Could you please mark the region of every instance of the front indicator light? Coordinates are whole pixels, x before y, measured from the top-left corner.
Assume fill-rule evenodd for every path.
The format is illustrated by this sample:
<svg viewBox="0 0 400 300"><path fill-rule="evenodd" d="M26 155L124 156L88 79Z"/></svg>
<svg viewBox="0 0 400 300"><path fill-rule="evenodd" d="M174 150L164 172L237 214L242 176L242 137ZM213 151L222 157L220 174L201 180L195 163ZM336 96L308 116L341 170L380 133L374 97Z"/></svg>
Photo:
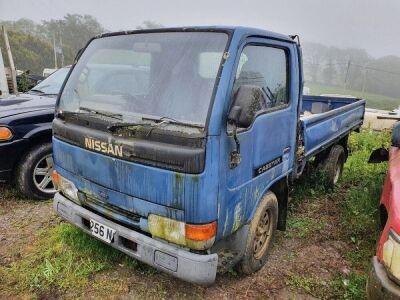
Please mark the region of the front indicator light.
<svg viewBox="0 0 400 300"><path fill-rule="evenodd" d="M192 224L187 224L183 222L160 216L151 214L148 218L148 228L153 237L157 237L179 245L188 247L197 250L204 250L211 247L215 240L217 225L217 221L207 224L196 225Z"/></svg>
<svg viewBox="0 0 400 300"><path fill-rule="evenodd" d="M77 189L74 184L74 183L63 177L55 170L54 170L52 174L52 180L54 185L56 189L62 193L65 196L72 201L78 204L79 204L78 190Z"/></svg>
<svg viewBox="0 0 400 300"><path fill-rule="evenodd" d="M216 235L217 223L215 220L214 222L207 224L196 225L190 224L186 224L185 226L185 230L186 238L195 241L204 241L208 240L212 238Z"/></svg>
<svg viewBox="0 0 400 300"><path fill-rule="evenodd" d="M392 229L389 234L388 240L384 243L383 248L383 262L390 276L394 278L395 280L400 281L400 238Z"/></svg>
<svg viewBox="0 0 400 300"><path fill-rule="evenodd" d="M12 139L13 135L13 134L9 128L5 127L0 127L0 141L7 141Z"/></svg>
<svg viewBox="0 0 400 300"><path fill-rule="evenodd" d="M56 170L53 170L52 175L52 181L55 188L56 189L58 190L59 189L61 177Z"/></svg>

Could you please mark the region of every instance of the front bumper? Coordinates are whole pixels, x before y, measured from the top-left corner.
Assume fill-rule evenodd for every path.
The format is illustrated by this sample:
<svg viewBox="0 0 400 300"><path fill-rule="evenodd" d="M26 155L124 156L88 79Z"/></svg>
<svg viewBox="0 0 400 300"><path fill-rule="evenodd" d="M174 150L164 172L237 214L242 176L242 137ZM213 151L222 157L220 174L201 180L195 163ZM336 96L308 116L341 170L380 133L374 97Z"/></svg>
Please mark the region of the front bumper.
<svg viewBox="0 0 400 300"><path fill-rule="evenodd" d="M17 162L24 150L27 144L27 140L21 139L20 140L16 140L8 142L1 142L0 145L0 181L5 181L9 180L11 176Z"/></svg>
<svg viewBox="0 0 400 300"><path fill-rule="evenodd" d="M115 230L114 241L109 245L151 266L161 270L183 280L194 283L205 285L212 284L215 280L219 255L215 254L204 255L192 253L172 245L154 239L135 231L115 223L84 208L74 203L63 196L59 193L56 193L53 204L56 212L64 219L80 228L90 235L90 231L86 224L92 219L97 221ZM127 244L126 240L130 241Z"/></svg>
<svg viewBox="0 0 400 300"><path fill-rule="evenodd" d="M371 300L380 299L400 299L400 286L391 280L388 276L385 268L378 260L376 256L372 260L372 268L370 272L367 284L367 298Z"/></svg>

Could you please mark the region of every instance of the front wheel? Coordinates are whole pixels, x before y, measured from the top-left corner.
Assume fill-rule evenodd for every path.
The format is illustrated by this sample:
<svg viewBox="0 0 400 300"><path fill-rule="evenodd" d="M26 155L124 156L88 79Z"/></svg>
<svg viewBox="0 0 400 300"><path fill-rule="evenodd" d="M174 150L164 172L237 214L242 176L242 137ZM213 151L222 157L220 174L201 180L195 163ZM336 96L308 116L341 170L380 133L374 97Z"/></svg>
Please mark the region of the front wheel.
<svg viewBox="0 0 400 300"><path fill-rule="evenodd" d="M23 195L31 199L48 199L52 197L56 191L53 185L51 178L53 169L52 146L51 142L35 146L27 152L23 158L22 158L16 171L16 186Z"/></svg>
<svg viewBox="0 0 400 300"><path fill-rule="evenodd" d="M250 224L250 228L247 239L244 255L238 266L239 272L246 274L251 274L259 270L263 266L264 266L267 260L269 250L273 241L277 226L278 216L278 202L274 193L268 192L261 201Z"/></svg>

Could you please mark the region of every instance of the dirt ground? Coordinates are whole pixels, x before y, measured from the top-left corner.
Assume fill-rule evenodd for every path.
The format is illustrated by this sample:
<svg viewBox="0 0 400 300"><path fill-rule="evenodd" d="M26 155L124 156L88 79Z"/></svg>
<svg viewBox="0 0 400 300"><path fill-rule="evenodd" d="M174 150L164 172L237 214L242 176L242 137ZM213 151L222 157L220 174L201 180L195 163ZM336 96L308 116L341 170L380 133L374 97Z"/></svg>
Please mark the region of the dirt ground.
<svg viewBox="0 0 400 300"><path fill-rule="evenodd" d="M332 205L335 200L325 197L291 205L289 229L285 232L278 232L275 243L266 266L262 270L251 276L242 277L233 272L217 276L216 283L210 287L203 287L189 284L157 271L148 274L136 268L133 269L118 262L110 269L90 275L90 284L82 290L70 289L35 293L24 291L4 292L0 279L0 298L38 298L42 299L75 298L113 298L118 299L165 298L250 299L258 298L265 299L304 299L327 298L339 298L346 285L346 276L353 271L343 255L351 246L342 240L336 205ZM35 240L37 230L49 228L62 221L53 213L51 201L38 202L19 199L6 199L4 195L0 199L0 267L7 267L21 259ZM112 283L113 291L98 286L107 286L107 282Z"/></svg>

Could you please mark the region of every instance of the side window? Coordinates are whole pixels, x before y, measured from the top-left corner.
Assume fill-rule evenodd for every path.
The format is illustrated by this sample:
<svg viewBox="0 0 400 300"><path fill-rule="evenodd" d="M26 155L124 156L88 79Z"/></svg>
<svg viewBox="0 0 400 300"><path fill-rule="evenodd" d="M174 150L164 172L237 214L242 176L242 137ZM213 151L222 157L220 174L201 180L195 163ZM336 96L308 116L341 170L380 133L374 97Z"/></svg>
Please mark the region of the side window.
<svg viewBox="0 0 400 300"><path fill-rule="evenodd" d="M261 88L265 103L261 106L259 110L266 110L288 104L288 82L287 65L288 67L287 56L285 50L279 48L251 45L244 48L240 58L234 85L234 94L243 86L247 88L256 86Z"/></svg>

